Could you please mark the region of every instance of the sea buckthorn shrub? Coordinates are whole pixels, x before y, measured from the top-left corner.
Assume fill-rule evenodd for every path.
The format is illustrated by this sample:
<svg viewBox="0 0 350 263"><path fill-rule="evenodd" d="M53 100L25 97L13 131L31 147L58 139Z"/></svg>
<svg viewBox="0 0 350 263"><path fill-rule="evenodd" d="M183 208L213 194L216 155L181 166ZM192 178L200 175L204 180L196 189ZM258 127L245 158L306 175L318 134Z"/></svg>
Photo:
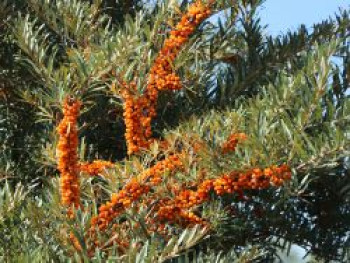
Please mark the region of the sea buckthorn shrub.
<svg viewBox="0 0 350 263"><path fill-rule="evenodd" d="M259 87L254 75L241 82L252 66L260 62L251 60L249 49L255 41L233 28L224 33L221 24L206 20L223 6L231 9L230 28L237 23L256 23L248 17L254 12L251 1L238 1L232 6L226 1L194 1L178 6L176 1L156 4L160 9L138 14L133 22L128 20L120 30L108 23L108 19L99 20L99 0L90 6L77 0L52 0L43 2L79 11L69 15L70 27L64 26L65 35L57 50L58 60L40 57L36 71L40 76L37 81L45 81L45 95L32 104L44 104L41 114L56 124L55 135L58 140L53 150L46 152L49 165L57 168L58 181L52 172L47 178L54 188L43 186L47 194L42 202L36 196L23 214L34 215L16 218L20 230L36 223L34 237L55 256L46 261L64 262L72 259L83 262L127 261L168 262L184 253L185 261L196 253L215 248L216 254L232 249L248 261L270 261L269 257L281 243L279 237L285 237L286 241L309 246L308 237L299 237L305 232L305 223L312 218L308 209L296 211L303 200L312 202L316 195L309 195L308 188L324 169L331 169L349 155L348 138L343 133L348 114L348 106L335 111L328 81L331 76L330 57L336 50L336 44L314 49L310 54L298 53L303 60L302 69L294 76L288 63L288 70L278 73L278 82ZM195 97L200 86L210 105L227 101L229 108L209 111L208 105L196 104L192 107L196 110L190 119L183 115L178 126L167 130L157 129L159 123L166 123L161 113L165 107L161 99L165 96L185 99L188 93ZM98 154L93 155L92 145L87 144L84 137L91 128L110 129L98 121L112 116L125 123L125 145L114 145L115 139L105 138L123 158L118 160ZM251 63L241 71L230 88L228 79L220 83L220 63L234 63L233 68L246 59ZM110 104L102 110L109 113L101 116L88 115L95 112L96 101L101 94ZM225 59L225 47L231 40L243 51ZM43 29L28 18L23 31L33 28L38 36ZM38 42L30 41L34 54L50 38L46 37ZM247 243L252 245L257 254L247 258L244 249ZM91 7L92 13L75 21L76 14L82 14ZM6 230L7 222L0 217L0 228ZM46 33L54 29L58 20L54 19ZM44 63L49 63L47 70L38 71ZM124 132L122 128L114 132L120 137ZM333 129L322 129L329 121ZM161 13L154 22L151 18L157 12ZM55 48L48 47L45 52L56 52ZM236 33L221 43L219 36L224 38ZM257 96L253 96L257 90L264 90ZM15 198L4 196L10 203ZM11 204L3 211L12 211ZM264 82L271 76L264 76ZM110 111L111 104L116 107Z"/></svg>

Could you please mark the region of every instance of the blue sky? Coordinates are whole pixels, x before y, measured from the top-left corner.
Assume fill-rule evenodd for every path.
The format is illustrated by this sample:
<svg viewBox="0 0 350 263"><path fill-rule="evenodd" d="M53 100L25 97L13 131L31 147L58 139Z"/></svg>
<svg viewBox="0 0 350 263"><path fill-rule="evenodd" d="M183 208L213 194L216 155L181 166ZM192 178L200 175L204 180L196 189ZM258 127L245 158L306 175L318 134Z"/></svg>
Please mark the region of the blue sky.
<svg viewBox="0 0 350 263"><path fill-rule="evenodd" d="M338 11L339 7L350 10L350 0L266 0L260 12L262 22L269 25L268 32L274 35L277 35L289 29L296 29L299 25L303 23L309 28L311 27L313 23L318 22L333 15Z"/></svg>

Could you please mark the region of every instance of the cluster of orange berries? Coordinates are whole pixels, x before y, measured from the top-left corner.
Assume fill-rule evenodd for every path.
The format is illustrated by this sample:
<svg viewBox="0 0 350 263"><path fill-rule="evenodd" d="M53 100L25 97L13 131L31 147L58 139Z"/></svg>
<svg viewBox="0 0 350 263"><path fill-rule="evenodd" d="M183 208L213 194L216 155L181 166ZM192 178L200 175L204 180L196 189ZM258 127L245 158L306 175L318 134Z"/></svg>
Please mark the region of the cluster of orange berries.
<svg viewBox="0 0 350 263"><path fill-rule="evenodd" d="M78 131L77 122L79 115L81 105L80 101L67 97L63 103L63 118L57 127L57 131L59 135L59 139L56 151L58 162L58 166L57 167L60 173L60 184L61 202L63 205L78 207L80 202L80 197L79 172L85 172L91 175L96 175L102 172L104 169L114 167L112 162L100 160L96 160L91 163L79 163L77 151L78 145ZM73 214L72 208L69 211L69 217Z"/></svg>
<svg viewBox="0 0 350 263"><path fill-rule="evenodd" d="M61 175L60 181L61 195L61 201L63 205L78 207L80 202L79 170L77 150L78 144L78 137L77 118L78 118L81 105L80 101L66 98L63 104L63 118L57 127L57 131L59 135L59 141L57 147L58 169Z"/></svg>
<svg viewBox="0 0 350 263"><path fill-rule="evenodd" d="M257 168L244 172L233 172L223 175L219 178L205 180L196 187L196 190L184 190L178 193L174 199L163 201L157 213L157 219L169 222L175 222L186 226L198 224L205 224L206 222L200 217L188 210L209 200L210 191L212 191L219 195L238 193L240 196L244 190L257 189L263 189L267 188L271 185L278 186L282 185L285 180L289 180L291 177L291 169L286 165L284 164L280 166L273 166L269 168L261 169Z"/></svg>
<svg viewBox="0 0 350 263"><path fill-rule="evenodd" d="M197 26L211 14L210 8L199 0L190 5L186 14L183 15L180 21L176 26L175 29L170 32L170 37L165 40L163 48L160 51L158 56L155 60L154 65L151 69L150 74L149 89L168 90L176 90L181 89L180 79L173 71L172 65L177 55L181 48L188 40L191 34L193 34Z"/></svg>
<svg viewBox="0 0 350 263"><path fill-rule="evenodd" d="M126 208L130 207L133 202L137 200L143 195L148 193L152 187L156 186L162 182L162 178L166 172L172 172L182 167L182 163L178 155L172 155L167 158L161 161L160 161L150 168L146 170L140 175L131 179L119 192L111 195L111 200L104 204L99 207L99 214L91 220L92 227L91 231L93 232L96 224L100 230L105 229L111 221L123 212Z"/></svg>
<svg viewBox="0 0 350 263"><path fill-rule="evenodd" d="M216 194L221 195L228 193L230 194L235 192L238 193L244 190L257 189L265 189L271 186L282 186L283 182L291 178L291 171L289 167L285 164L278 166L274 166L263 169L257 168L241 173L237 172L233 172L226 174L219 178L213 181L213 188Z"/></svg>
<svg viewBox="0 0 350 263"><path fill-rule="evenodd" d="M173 188L175 196L173 199L169 198L159 199L152 210L155 217L146 218L146 222L152 222L148 230L152 232L157 232L165 237L169 234L165 227L166 223L172 223L184 227L192 226L198 224L207 225L207 222L193 211L193 208L200 205L209 200L211 192L220 195L237 193L241 195L243 190L258 189L262 189L267 188L271 185L279 186L286 180L290 179L291 175L291 170L286 164L279 166L274 166L263 169L257 168L244 172L233 172L223 175L218 178L205 180L195 186L191 186L194 190L187 189L183 190L175 184ZM169 170L176 167L166 165L170 160L169 158L166 162L161 161L151 168L142 173L138 178L134 178L117 194L113 194L110 202L100 207L98 217L95 217L92 222L93 227L97 225L100 230L104 230L110 222L135 201L140 199L141 195L149 193L152 187L158 185L162 180L160 175L165 173L166 166ZM173 166L182 167L180 160L178 158L174 158ZM139 203L142 205L149 205L149 200L144 199L147 201ZM143 180L143 183L138 183Z"/></svg>
<svg viewBox="0 0 350 263"><path fill-rule="evenodd" d="M138 178L134 178L118 193L112 195L111 201L106 204L101 206L99 210L99 215L93 219L92 225L98 225L100 230L105 229L111 221L127 208L131 206L134 201L139 199L142 195L147 194L152 187L160 184L163 180L162 176L164 175L165 170L172 171L184 166L181 161L181 154L175 154L168 157L168 159L158 162L152 167L143 172ZM180 188L174 191L179 196L174 200L164 200L155 207L154 211L158 211L156 216L164 221L181 224L205 224L204 220L197 216L192 212L183 210L184 208L188 208L200 203L196 203L199 200L205 201L209 196L209 192L213 187L214 180L207 180L202 183L198 189L198 194L201 198L200 200L190 194L194 191L186 190L181 193ZM230 144L234 141L235 145L241 140L246 138L246 134L233 134L229 139ZM196 151L203 148L205 144L197 140L193 144L193 150ZM169 145L166 142L160 144Z"/></svg>
<svg viewBox="0 0 350 263"><path fill-rule="evenodd" d="M90 163L86 162L83 162L79 164L79 170L93 176L100 174L103 171L108 168L110 168L114 167L114 165L113 163L109 161L99 160L94 160L94 161Z"/></svg>
<svg viewBox="0 0 350 263"><path fill-rule="evenodd" d="M122 96L125 101L124 106L124 116L126 127L126 138L129 155L137 152L143 148L148 148L151 142L152 131L151 130L151 121L156 115L156 105L158 97L158 92L162 90L177 90L181 89L180 79L173 71L172 65L183 44L186 43L190 36L195 30L198 25L211 14L209 7L203 4L201 0L197 0L196 2L189 6L188 12L184 14L174 30L170 31L170 37L166 39L163 46L154 62L150 70L148 83L143 95L135 95L135 84L127 85L123 84Z"/></svg>
<svg viewBox="0 0 350 263"><path fill-rule="evenodd" d="M180 225L184 227L193 225L200 224L204 225L206 223L203 219L196 215L191 211L187 211L173 204L173 203L170 199L170 201L163 203L159 208L157 212L156 217L159 221L160 222L174 223Z"/></svg>
<svg viewBox="0 0 350 263"><path fill-rule="evenodd" d="M235 133L231 135L230 135L226 142L221 146L221 150L223 154L226 154L235 151L236 147L238 143L247 139L247 138L246 134L242 133Z"/></svg>
<svg viewBox="0 0 350 263"><path fill-rule="evenodd" d="M127 85L124 83L121 93L124 100L124 111L123 116L125 121L126 129L125 136L129 155L137 152L143 148L148 148L151 142L150 138L152 135L151 126L151 122L152 118L156 115L155 106L154 108L155 102L151 101L144 95L137 95L136 88L134 83Z"/></svg>

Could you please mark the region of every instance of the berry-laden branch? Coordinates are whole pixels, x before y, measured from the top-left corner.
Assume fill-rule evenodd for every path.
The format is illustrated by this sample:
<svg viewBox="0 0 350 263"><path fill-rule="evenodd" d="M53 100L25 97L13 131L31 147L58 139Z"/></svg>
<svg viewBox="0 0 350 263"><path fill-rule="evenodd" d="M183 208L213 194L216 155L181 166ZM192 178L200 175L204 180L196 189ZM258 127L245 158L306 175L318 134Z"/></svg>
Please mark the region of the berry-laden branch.
<svg viewBox="0 0 350 263"><path fill-rule="evenodd" d="M197 224L207 224L204 220L189 210L209 200L210 192L213 192L219 196L226 194L231 194L238 193L240 196L244 190L259 189L265 189L271 186L281 186L285 180L289 180L291 177L291 170L286 164L279 166L271 166L273 167L263 169L257 168L244 172L238 172L234 171L223 175L218 178L205 180L197 185L195 190L183 190L176 193L176 197L174 199L161 201L161 205L157 213L157 219L156 221L169 223L174 222L186 227Z"/></svg>
<svg viewBox="0 0 350 263"><path fill-rule="evenodd" d="M156 107L158 96L158 92L164 90L178 90L182 88L180 79L173 70L173 64L180 50L194 32L199 24L207 18L211 14L210 5L204 5L201 0L198 0L190 5L186 13L182 17L180 21L170 33L170 37L164 41L164 44L155 60L153 65L150 70L147 86L143 95L136 95L134 82L128 85L124 83L122 89L122 96L124 100L124 116L126 127L126 138L129 155L136 153L141 149L148 148L152 141L150 140L152 135L151 124L152 119L156 116Z"/></svg>
<svg viewBox="0 0 350 263"><path fill-rule="evenodd" d="M57 127L57 131L59 135L59 140L57 148L58 169L61 175L60 180L61 204L70 207L69 216L73 215L72 207L80 207L80 196L79 173L78 157L77 153L78 141L78 135L77 120L81 104L78 100L71 99L67 97L63 103L63 118Z"/></svg>
<svg viewBox="0 0 350 263"><path fill-rule="evenodd" d="M63 103L63 118L57 127L57 131L59 135L59 139L56 150L57 160L57 167L60 173L60 187L61 201L62 205L68 206L72 208L72 206L79 207L80 205L79 173L82 172L87 173L90 175L97 175L107 168L111 168L115 165L111 162L102 160L96 160L90 163L86 162L79 162L77 151L79 141L78 136L77 120L80 113L81 101L66 97ZM72 210L70 210L69 214L72 214Z"/></svg>
<svg viewBox="0 0 350 263"><path fill-rule="evenodd" d="M172 179L166 182L163 175L167 173L173 174L177 171L184 171L184 165L182 161L189 155L183 150L180 154L174 154L165 159L160 161L140 175L131 179L128 184L124 186L122 190L117 193L113 194L110 201L100 206L98 215L91 220L91 228L89 233L95 245L101 247L99 243L96 239L96 230L104 232L110 224L129 208L133 205L133 209L139 210L142 207L152 207L151 211L144 220L147 222L147 231L155 232L165 237L169 236L165 226L174 224L183 228L199 224L208 226L209 222L202 218L199 211L195 212L194 209L206 202L210 202L210 193L220 196L227 194L237 194L242 197L244 190L257 190L266 189L272 186L278 187L291 178L291 171L288 165L284 164L279 166L274 165L264 169L256 168L245 171L233 171L220 175L216 178L210 179L200 179L189 183L189 188L178 183L175 177L167 177L167 179ZM239 142L246 139L246 135L241 133L229 135L229 137L218 150L222 153L223 149L234 150ZM128 240L116 235L115 242L120 245L128 244ZM174 197L164 197L164 188L170 189ZM115 223L112 227L117 228L126 227L124 223ZM196 141L193 146L203 145L205 143ZM192 162L201 162L200 158L194 158Z"/></svg>
<svg viewBox="0 0 350 263"><path fill-rule="evenodd" d="M68 207L68 211L67 214L68 218L73 219L75 214L73 209L80 207L80 192L79 173L84 172L92 175L96 175L103 171L104 169L113 167L113 162L97 160L91 163L79 163L77 151L79 141L78 136L78 131L77 122L80 112L80 108L82 103L78 100L68 97L66 97L63 102L63 118L57 127L57 131L59 135L59 139L56 150L57 160L57 167L60 173L60 190L61 204ZM75 248L80 251L81 247L75 235L70 231L69 237Z"/></svg>
<svg viewBox="0 0 350 263"><path fill-rule="evenodd" d="M112 194L110 201L103 205L99 206L99 214L91 220L91 233L95 232L95 227L98 226L98 229L102 231L106 229L111 221L117 217L133 204L132 203L140 198L141 196L146 194L150 191L151 187L158 185L162 182L162 178L165 173L170 173L182 168L182 163L180 159L179 155L173 155L161 161L160 161L150 168L146 170L140 175L134 178L131 178L129 182L117 193Z"/></svg>
<svg viewBox="0 0 350 263"><path fill-rule="evenodd" d="M95 160L91 162L80 162L79 165L79 170L92 176L96 176L98 175L106 169L109 168L113 168L114 166L114 164L113 163L109 161L99 160Z"/></svg>
<svg viewBox="0 0 350 263"><path fill-rule="evenodd" d="M238 143L247 139L247 138L246 134L242 133L235 133L231 135L230 135L228 139L224 142L222 146L221 145L222 154L227 154L231 152L235 151L236 147Z"/></svg>

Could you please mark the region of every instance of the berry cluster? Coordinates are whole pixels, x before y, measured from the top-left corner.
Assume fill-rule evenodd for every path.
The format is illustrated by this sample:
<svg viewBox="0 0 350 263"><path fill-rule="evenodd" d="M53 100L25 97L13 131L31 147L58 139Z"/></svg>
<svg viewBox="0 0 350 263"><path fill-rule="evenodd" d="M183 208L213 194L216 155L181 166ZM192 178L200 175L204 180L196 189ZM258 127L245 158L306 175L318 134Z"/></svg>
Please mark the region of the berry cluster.
<svg viewBox="0 0 350 263"><path fill-rule="evenodd" d="M226 142L221 146L222 153L225 154L235 151L236 147L238 143L244 140L246 140L247 137L246 134L242 133L237 133L230 135Z"/></svg>
<svg viewBox="0 0 350 263"><path fill-rule="evenodd" d="M175 29L170 32L170 37L166 39L163 46L155 60L153 65L150 70L147 86L143 95L135 95L135 84L127 85L123 84L122 96L125 102L124 107L124 116L126 127L126 138L129 155L137 152L143 148L148 148L151 142L152 131L151 130L151 121L156 115L156 105L158 97L158 92L162 90L177 90L181 89L180 79L174 71L172 65L181 48L188 40L190 36L201 22L209 16L211 12L208 6L204 5L201 0L198 0L190 6L186 14L184 14Z"/></svg>
<svg viewBox="0 0 350 263"><path fill-rule="evenodd" d="M156 114L155 107L154 109L155 102L143 95L137 95L136 86L132 83L128 85L124 84L121 93L124 100L124 111L123 115L126 127L125 136L129 155L139 152L139 150L144 148L148 148L151 142L150 138L152 134L151 127L151 120Z"/></svg>
<svg viewBox="0 0 350 263"><path fill-rule="evenodd" d="M160 223L161 222L172 223L180 225L184 227L199 224L205 225L205 222L203 219L196 215L191 211L187 211L178 207L175 205L170 201L164 204L158 209L157 214L156 216Z"/></svg>
<svg viewBox="0 0 350 263"><path fill-rule="evenodd" d="M291 177L291 170L287 165L283 164L283 165L263 169L257 168L244 172L236 172L236 171L225 174L216 179L208 179L197 185L196 190L190 190L186 189L177 193L175 198L170 200L163 200L157 212L157 218L161 221L177 223L184 226L207 223L203 219L189 210L209 200L210 192L213 192L218 195L231 194L235 193L242 195L243 190L260 189L265 189L271 186L281 186L285 180L289 180Z"/></svg>
<svg viewBox="0 0 350 263"><path fill-rule="evenodd" d="M83 162L79 164L79 170L82 172L84 172L92 176L95 176L99 174L107 168L111 168L115 166L114 165L113 163L109 161L99 160L95 160L92 162Z"/></svg>
<svg viewBox="0 0 350 263"><path fill-rule="evenodd" d="M233 172L226 174L219 178L213 181L213 189L217 195L222 195L228 193L230 194L235 192L238 193L242 192L243 190L258 189L265 189L271 186L281 186L285 180L289 180L291 177L291 171L289 167L285 164L278 166L274 166L263 169L257 168L244 172Z"/></svg>
<svg viewBox="0 0 350 263"><path fill-rule="evenodd" d="M140 175L136 177L130 179L130 181L117 193L112 194L110 201L103 205L99 206L99 214L92 219L92 233L96 225L98 225L99 229L102 230L106 228L111 221L123 212L127 208L131 206L131 204L137 200L143 195L149 192L151 188L161 183L163 175L166 173L172 172L182 167L182 163L178 155L173 155L161 161L160 161L150 168L146 170Z"/></svg>
<svg viewBox="0 0 350 263"><path fill-rule="evenodd" d="M187 13L183 15L180 21L176 26L175 29L170 32L170 37L164 41L163 47L160 51L158 56L155 60L153 67L151 69L148 89L157 90L176 90L181 89L180 79L173 71L172 65L177 55L183 46L194 32L197 26L211 14L210 8L199 0L189 6Z"/></svg>
<svg viewBox="0 0 350 263"><path fill-rule="evenodd" d="M78 207L80 202L79 175L78 157L77 153L78 141L78 137L77 120L81 104L79 101L66 98L63 105L63 118L57 127L57 131L59 135L59 141L57 147L58 169L61 175L60 181L61 191L61 201L63 205Z"/></svg>

